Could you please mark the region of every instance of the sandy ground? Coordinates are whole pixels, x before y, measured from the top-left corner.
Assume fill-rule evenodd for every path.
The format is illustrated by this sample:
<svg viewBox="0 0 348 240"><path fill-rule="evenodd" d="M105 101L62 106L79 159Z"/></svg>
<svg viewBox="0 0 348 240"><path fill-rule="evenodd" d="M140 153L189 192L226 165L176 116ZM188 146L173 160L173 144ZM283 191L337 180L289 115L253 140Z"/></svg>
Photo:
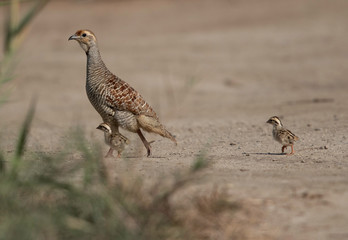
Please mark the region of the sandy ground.
<svg viewBox="0 0 348 240"><path fill-rule="evenodd" d="M212 164L206 171L205 186L223 186L234 198L254 202L262 211L262 224L255 228L278 239L348 239L348 129L348 64L348 0L259 1L241 1L235 0L213 1L183 0L109 2L89 1L51 2L34 21L19 54L16 78L7 88L12 92L9 102L0 108L1 147L9 153L13 150L18 128L22 122L32 97L36 96L38 101L35 119L28 148L38 151L57 152L69 129L82 126L89 139L102 143L104 137L95 127L102 121L88 101L84 90L86 57L76 42L67 42L68 37L81 27L95 31L104 61L112 71L136 88L153 107L169 130L177 136L178 146L174 146L169 140L147 134L148 140L155 140L152 157L146 159L145 151L136 135L123 132L132 141L125 154L139 173L148 179L160 177L170 172L187 168L199 151L205 151ZM284 125L301 138L295 146L296 155L291 156L278 155L282 146L272 140L271 126L264 123L273 115L281 116Z"/></svg>

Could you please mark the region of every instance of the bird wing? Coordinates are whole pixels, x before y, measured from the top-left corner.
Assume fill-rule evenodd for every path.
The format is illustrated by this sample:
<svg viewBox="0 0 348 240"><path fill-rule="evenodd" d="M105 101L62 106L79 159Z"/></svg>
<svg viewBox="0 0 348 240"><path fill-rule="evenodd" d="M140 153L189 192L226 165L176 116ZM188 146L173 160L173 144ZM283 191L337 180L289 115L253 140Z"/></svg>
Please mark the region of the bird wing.
<svg viewBox="0 0 348 240"><path fill-rule="evenodd" d="M283 129L279 130L279 134L278 132L280 138L287 142L287 143L292 144L297 140L299 139L298 137L289 130L287 129Z"/></svg>
<svg viewBox="0 0 348 240"><path fill-rule="evenodd" d="M157 115L151 107L143 98L138 92L127 83L119 78L113 75L113 78L109 79L106 84L109 91L109 94L106 95L106 100L107 104L116 110L121 111L128 111L136 115L144 115L152 117L158 119Z"/></svg>

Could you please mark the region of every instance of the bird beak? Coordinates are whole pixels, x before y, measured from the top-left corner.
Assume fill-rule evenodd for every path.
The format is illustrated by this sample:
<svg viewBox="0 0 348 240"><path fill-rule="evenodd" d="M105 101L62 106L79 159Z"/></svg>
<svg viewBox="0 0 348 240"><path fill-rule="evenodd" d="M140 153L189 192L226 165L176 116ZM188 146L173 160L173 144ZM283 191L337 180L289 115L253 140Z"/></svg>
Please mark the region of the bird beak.
<svg viewBox="0 0 348 240"><path fill-rule="evenodd" d="M70 36L68 40L68 41L71 40L76 40L80 37L78 35L77 37L74 33L74 35Z"/></svg>
<svg viewBox="0 0 348 240"><path fill-rule="evenodd" d="M271 120L269 120L265 123L271 123Z"/></svg>

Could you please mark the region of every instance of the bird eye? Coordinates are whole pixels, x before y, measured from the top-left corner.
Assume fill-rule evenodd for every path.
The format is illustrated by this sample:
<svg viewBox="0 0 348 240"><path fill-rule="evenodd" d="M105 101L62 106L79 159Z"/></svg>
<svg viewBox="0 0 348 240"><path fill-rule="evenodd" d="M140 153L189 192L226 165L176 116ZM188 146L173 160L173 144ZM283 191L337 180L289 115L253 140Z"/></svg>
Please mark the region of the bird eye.
<svg viewBox="0 0 348 240"><path fill-rule="evenodd" d="M86 33L84 33L83 32L82 37L86 37Z"/></svg>

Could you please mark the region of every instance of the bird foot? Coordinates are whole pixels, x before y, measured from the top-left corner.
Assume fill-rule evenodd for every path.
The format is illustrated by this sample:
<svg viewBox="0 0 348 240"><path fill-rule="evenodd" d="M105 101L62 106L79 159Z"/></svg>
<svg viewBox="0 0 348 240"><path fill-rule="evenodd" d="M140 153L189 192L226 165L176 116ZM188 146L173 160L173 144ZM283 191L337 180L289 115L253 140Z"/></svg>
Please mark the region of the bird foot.
<svg viewBox="0 0 348 240"><path fill-rule="evenodd" d="M155 141L152 141L148 142L145 138L140 130L139 128L137 132L144 145L147 150L147 156L148 158L151 154L151 148L150 144L151 144Z"/></svg>
<svg viewBox="0 0 348 240"><path fill-rule="evenodd" d="M105 158L115 158L115 156L111 153L112 154L107 153L105 156ZM121 156L121 152L118 152L117 156L116 157L116 158L120 158Z"/></svg>
<svg viewBox="0 0 348 240"><path fill-rule="evenodd" d="M113 149L111 147L105 156L105 158L113 158L114 157L113 153Z"/></svg>
<svg viewBox="0 0 348 240"><path fill-rule="evenodd" d="M282 154L289 156L294 154L294 149L293 145L289 145L291 146L291 152L290 153L286 153L285 154L284 149L287 149L287 146L283 146L282 149Z"/></svg>
<svg viewBox="0 0 348 240"><path fill-rule="evenodd" d="M292 144L291 146L291 152L288 154L286 155L293 155L294 153L294 148Z"/></svg>

